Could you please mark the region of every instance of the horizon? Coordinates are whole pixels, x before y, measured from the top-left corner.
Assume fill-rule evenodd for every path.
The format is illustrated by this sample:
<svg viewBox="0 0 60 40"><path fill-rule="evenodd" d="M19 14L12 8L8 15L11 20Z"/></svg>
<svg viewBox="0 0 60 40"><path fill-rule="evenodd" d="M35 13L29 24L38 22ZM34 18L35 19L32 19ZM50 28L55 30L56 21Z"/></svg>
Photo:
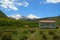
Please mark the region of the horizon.
<svg viewBox="0 0 60 40"><path fill-rule="evenodd" d="M52 17L60 15L60 0L0 0L0 10L4 12L7 16L11 16L12 15L13 16L17 14L24 16L29 16L30 14L30 18L32 14L33 17L38 17L43 18L48 17Z"/></svg>

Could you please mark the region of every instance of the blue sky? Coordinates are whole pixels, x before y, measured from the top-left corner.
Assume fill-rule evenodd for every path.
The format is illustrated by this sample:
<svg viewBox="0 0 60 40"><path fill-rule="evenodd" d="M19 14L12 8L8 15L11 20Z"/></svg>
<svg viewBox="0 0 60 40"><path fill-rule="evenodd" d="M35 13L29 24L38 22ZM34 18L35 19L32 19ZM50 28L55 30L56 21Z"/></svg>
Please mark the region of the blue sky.
<svg viewBox="0 0 60 40"><path fill-rule="evenodd" d="M35 15L37 17L44 18L45 17L56 16L60 15L60 0L0 0L0 10L1 10L8 16L16 14L19 14L23 16L28 16L30 14Z"/></svg>

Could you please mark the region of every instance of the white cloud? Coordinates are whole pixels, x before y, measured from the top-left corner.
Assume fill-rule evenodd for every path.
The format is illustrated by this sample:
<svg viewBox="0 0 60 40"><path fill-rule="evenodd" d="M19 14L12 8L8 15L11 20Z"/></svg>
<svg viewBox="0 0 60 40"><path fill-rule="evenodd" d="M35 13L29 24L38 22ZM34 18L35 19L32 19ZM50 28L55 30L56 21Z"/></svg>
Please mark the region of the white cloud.
<svg viewBox="0 0 60 40"><path fill-rule="evenodd" d="M46 0L47 3L59 3L60 1L60 0Z"/></svg>
<svg viewBox="0 0 60 40"><path fill-rule="evenodd" d="M25 19L23 18L28 19L37 19L41 17L38 17L32 14L30 14L27 16L23 16L19 14L15 14L13 15L7 16L18 20L19 19Z"/></svg>
<svg viewBox="0 0 60 40"><path fill-rule="evenodd" d="M19 14L14 14L16 15L10 15L9 17L17 19L17 20L22 18L23 17Z"/></svg>
<svg viewBox="0 0 60 40"><path fill-rule="evenodd" d="M32 14L30 14L29 13L28 18L32 19L36 19L41 17L38 17Z"/></svg>
<svg viewBox="0 0 60 40"><path fill-rule="evenodd" d="M18 3L17 1L13 0L0 0L0 6L3 8L7 9L18 10L17 6L21 6L28 7L29 3L27 2L20 2Z"/></svg>
<svg viewBox="0 0 60 40"><path fill-rule="evenodd" d="M60 3L60 0L46 0L42 2L39 2L39 4L43 4L50 3L56 4L54 3Z"/></svg>
<svg viewBox="0 0 60 40"><path fill-rule="evenodd" d="M16 3L17 5L22 6L28 7L29 3L25 2L20 2L22 3Z"/></svg>

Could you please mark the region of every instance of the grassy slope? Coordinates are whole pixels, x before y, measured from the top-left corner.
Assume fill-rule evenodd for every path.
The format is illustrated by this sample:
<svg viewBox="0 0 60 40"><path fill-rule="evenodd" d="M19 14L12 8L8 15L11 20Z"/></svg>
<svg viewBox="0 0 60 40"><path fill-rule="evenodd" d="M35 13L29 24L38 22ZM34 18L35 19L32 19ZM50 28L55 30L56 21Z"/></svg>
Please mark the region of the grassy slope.
<svg viewBox="0 0 60 40"><path fill-rule="evenodd" d="M58 29L46 29L34 28L23 28L19 27L21 28L16 28L16 33L15 31L12 35L12 39L15 40L25 40L23 39L27 40L25 39L32 40L43 40L43 35L45 35L47 39L48 40L53 40L53 38L56 34L56 36L60 36L60 28ZM48 33L51 32L50 34ZM59 39L59 40L60 40L60 37ZM58 40L58 39L57 39L57 40Z"/></svg>
<svg viewBox="0 0 60 40"><path fill-rule="evenodd" d="M56 37L56 40L60 40L59 36L60 37L60 28L57 29L41 29L37 27L36 28L19 28L17 29L17 35L14 35L15 38L13 38L14 40L21 40L21 39L24 40L26 36L27 37L27 40L43 40L43 35L45 35L46 38L45 39L47 39L47 40L55 40L55 38L53 39L53 37ZM60 26L60 17L53 18L55 19L58 26ZM49 32L50 32L50 33ZM16 38L16 39L15 39Z"/></svg>
<svg viewBox="0 0 60 40"><path fill-rule="evenodd" d="M1 10L0 13L0 18L7 18L7 17Z"/></svg>
<svg viewBox="0 0 60 40"><path fill-rule="evenodd" d="M56 35L60 37L60 28L58 29L46 29L34 28L26 28L18 27L20 28L13 27L9 27L11 28L7 28L7 30L15 30L17 32L12 32L12 40L27 40L25 39L32 40L43 40L43 35L45 35L48 40L53 40L53 37ZM51 33L49 35L49 32L53 32ZM58 39L60 40L60 38ZM0 31L1 31L1 30L0 29Z"/></svg>
<svg viewBox="0 0 60 40"><path fill-rule="evenodd" d="M47 39L47 40L55 40L56 39L56 40L60 40L59 36L60 37L60 16L57 17L54 17L54 18L52 17L52 18L48 18L48 19L55 19L56 20L56 23L59 27L58 29L41 29L37 27L33 27L33 28L17 27L13 25L13 26L8 26L6 25L7 27L2 27L2 26L0 26L0 34L1 34L1 32L2 30L15 30L15 32L12 32L12 40L26 40L27 39L27 40L43 40L43 39ZM20 22L25 24L27 24L31 26L33 25L33 26L36 26L34 25L35 23L32 24L32 22L22 21L22 20L17 22ZM12 20L9 19L9 20L5 19L3 20L2 18L2 21L4 23L4 22L7 24L11 22ZM16 23L17 21L15 22L14 20L13 24ZM4 20L6 20L6 22ZM1 22L1 19L0 22ZM53 39L54 36L54 39ZM37 25L37 26L39 26ZM1 36L1 35L0 35Z"/></svg>

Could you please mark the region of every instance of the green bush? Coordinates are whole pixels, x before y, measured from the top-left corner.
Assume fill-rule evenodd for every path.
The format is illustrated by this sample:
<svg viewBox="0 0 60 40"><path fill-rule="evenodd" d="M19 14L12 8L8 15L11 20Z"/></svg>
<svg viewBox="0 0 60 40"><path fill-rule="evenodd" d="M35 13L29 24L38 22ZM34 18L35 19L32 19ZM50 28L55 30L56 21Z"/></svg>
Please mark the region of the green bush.
<svg viewBox="0 0 60 40"><path fill-rule="evenodd" d="M11 35L10 33L6 32L7 33L3 33L1 37L1 40L12 40Z"/></svg>
<svg viewBox="0 0 60 40"><path fill-rule="evenodd" d="M40 31L40 34L44 34L44 31Z"/></svg>
<svg viewBox="0 0 60 40"><path fill-rule="evenodd" d="M33 29L27 30L31 33L34 33L35 31L35 29L31 28Z"/></svg>
<svg viewBox="0 0 60 40"><path fill-rule="evenodd" d="M47 39L46 35L44 35L42 36L43 40L47 40Z"/></svg>
<svg viewBox="0 0 60 40"><path fill-rule="evenodd" d="M23 20L15 20L7 18L0 18L0 26L8 27L12 26L19 27L25 27L25 25L28 25L30 27L38 27L38 22L31 21Z"/></svg>
<svg viewBox="0 0 60 40"><path fill-rule="evenodd" d="M27 30L22 32L24 33L25 34L26 34L30 31Z"/></svg>
<svg viewBox="0 0 60 40"><path fill-rule="evenodd" d="M22 40L27 40L28 39L27 36L23 36L19 39Z"/></svg>
<svg viewBox="0 0 60 40"><path fill-rule="evenodd" d="M0 35L1 37L1 32Z"/></svg>
<svg viewBox="0 0 60 40"><path fill-rule="evenodd" d="M60 40L60 35L54 35L53 38L53 40Z"/></svg>
<svg viewBox="0 0 60 40"><path fill-rule="evenodd" d="M49 32L50 35L54 35L54 32L50 31Z"/></svg>

